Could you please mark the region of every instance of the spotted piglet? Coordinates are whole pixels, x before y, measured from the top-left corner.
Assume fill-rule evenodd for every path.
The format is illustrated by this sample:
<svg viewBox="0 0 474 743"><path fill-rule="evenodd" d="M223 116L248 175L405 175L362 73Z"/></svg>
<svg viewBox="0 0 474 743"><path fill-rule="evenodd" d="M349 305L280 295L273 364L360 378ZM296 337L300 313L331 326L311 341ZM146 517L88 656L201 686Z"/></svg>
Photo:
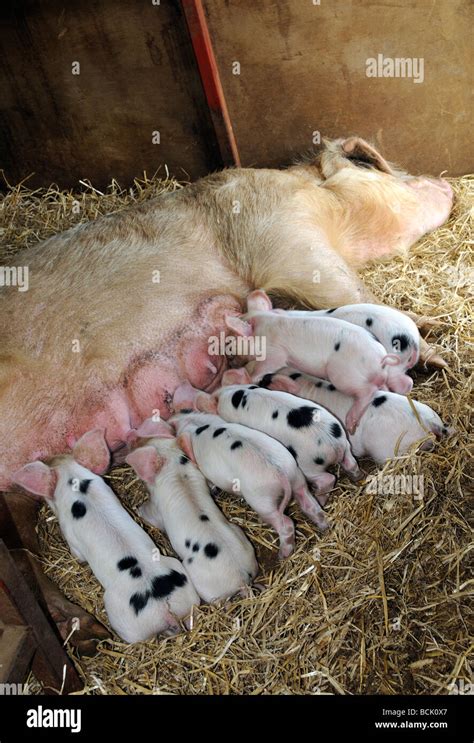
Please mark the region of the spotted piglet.
<svg viewBox="0 0 474 743"><path fill-rule="evenodd" d="M411 368L417 363L419 356L420 337L418 329L414 322L402 312L386 306L365 303L361 304L346 305L335 309L312 311L302 311L292 310L287 312L288 316L301 318L314 317L321 317L339 319L359 326L370 332L384 347L389 354L395 354L400 360L400 366L388 367L388 386L395 385L393 389L398 392L410 392L413 383L411 378L406 374L402 380L403 389L395 389L399 382L400 370L406 371Z"/></svg>
<svg viewBox="0 0 474 743"><path fill-rule="evenodd" d="M349 432L354 431L363 413L379 389L384 388L389 384L392 389L403 393L412 388L402 368L397 354L387 354L383 346L361 327L342 320L319 317L294 317L283 311L273 310L270 299L263 291L257 290L250 294L247 301L248 311L242 318L226 315L226 325L238 335L266 338L266 359L252 361L248 367L253 381L258 381L267 373L272 373L284 366L294 366L304 372L326 378L339 389L353 398L353 403L345 419L346 426ZM389 381L388 370L389 366L401 366L398 374L393 373Z"/></svg>
<svg viewBox="0 0 474 743"><path fill-rule="evenodd" d="M58 519L60 527L73 555L81 562L88 562L94 574L105 589L104 602L111 626L126 641L132 643L146 640L164 631L176 631L179 626L178 619L187 616L194 605L199 604L199 598L184 567L174 558L162 556L152 540L124 509L111 489L99 475L105 472L109 464L109 451L102 430L93 430L83 435L73 448L72 454L56 457L47 464L39 461L29 463L15 473L13 480L31 493L44 498Z"/></svg>
<svg viewBox="0 0 474 743"><path fill-rule="evenodd" d="M178 433L178 442L187 456L195 462L208 481L227 492L240 494L266 523L270 524L278 533L280 541L279 557L286 557L294 550L294 523L284 512L293 494L303 511L323 530L328 526L323 510L308 491L304 478L288 451L278 442L262 433L241 425L227 423L218 416L200 413L174 415L169 421Z"/></svg>
<svg viewBox="0 0 474 743"><path fill-rule="evenodd" d="M356 432L350 436L352 449L356 457L368 457L380 464L395 456L404 454L419 441L422 449L433 448L432 433L437 439L450 434L454 431L445 425L436 413L427 405L388 391L377 393L362 418ZM268 380L270 389L291 389L294 394L323 405L342 420L352 404L351 398L336 390L334 386L325 380L304 374L295 369L284 368Z"/></svg>
<svg viewBox="0 0 474 743"><path fill-rule="evenodd" d="M177 443L172 428L165 423L147 419L137 432L142 438L139 446L127 456L126 461L146 484L150 493L150 498L140 509L140 515L148 522L166 532L174 549L185 564L193 584L202 599L209 603L231 596L253 580L258 571L258 567L253 548L241 529L227 520L212 499L205 479L193 462L185 456Z"/></svg>
<svg viewBox="0 0 474 743"><path fill-rule="evenodd" d="M258 385L248 384L249 376L245 369L227 371L223 377L223 387L211 395L194 389L189 385L183 385L175 392L174 404L189 405L206 412L217 414L227 421L241 424L266 434L281 443L290 453L305 477L316 490L315 496L323 506L328 494L335 484L335 476L326 470L331 466L340 463L345 471L354 479L358 479L362 474L354 457L345 430L336 417L324 408L310 401L303 401L298 397L283 391L272 391ZM259 384L266 385L271 375L266 375Z"/></svg>

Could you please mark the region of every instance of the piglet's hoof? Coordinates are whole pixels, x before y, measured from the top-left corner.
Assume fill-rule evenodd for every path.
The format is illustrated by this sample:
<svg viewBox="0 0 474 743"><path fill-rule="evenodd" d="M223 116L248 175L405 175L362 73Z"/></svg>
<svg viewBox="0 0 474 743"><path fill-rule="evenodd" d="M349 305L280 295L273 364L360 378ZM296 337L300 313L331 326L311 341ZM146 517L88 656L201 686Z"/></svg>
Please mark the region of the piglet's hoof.
<svg viewBox="0 0 474 743"><path fill-rule="evenodd" d="M93 656L96 652L96 646L99 641L109 638L110 634L106 628L92 616L76 605L64 598L60 597L55 602L55 606L49 606L51 617L57 626L59 632L63 640L76 649L79 655L84 656Z"/></svg>

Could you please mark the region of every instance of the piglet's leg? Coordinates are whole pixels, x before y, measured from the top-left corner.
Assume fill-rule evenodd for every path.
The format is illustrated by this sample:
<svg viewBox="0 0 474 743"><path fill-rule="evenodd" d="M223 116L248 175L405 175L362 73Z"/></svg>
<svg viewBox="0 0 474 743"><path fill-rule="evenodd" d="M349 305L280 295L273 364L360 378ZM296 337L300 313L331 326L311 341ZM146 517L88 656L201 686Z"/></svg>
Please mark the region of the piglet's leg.
<svg viewBox="0 0 474 743"><path fill-rule="evenodd" d="M303 512L322 530L326 530L329 525L323 510L317 500L312 497L305 486L303 486L293 492L293 494Z"/></svg>
<svg viewBox="0 0 474 743"><path fill-rule="evenodd" d="M348 412L346 418L346 427L349 434L353 434L355 431L363 415L372 401L375 395L379 391L377 387L369 387L368 391L356 397L352 406Z"/></svg>
<svg viewBox="0 0 474 743"><path fill-rule="evenodd" d="M287 354L282 350L271 350L265 360L256 360L249 363L246 368L251 377L252 382L257 382L265 375L274 372L287 365Z"/></svg>
<svg viewBox="0 0 474 743"><path fill-rule="evenodd" d="M278 534L280 543L279 554L279 558L283 559L289 556L294 551L295 535L295 529L293 521L287 516L279 512L274 512L271 514L260 514L263 520L274 528Z"/></svg>
<svg viewBox="0 0 474 743"><path fill-rule="evenodd" d="M322 472L307 479L315 487L316 491L315 496L320 505L324 506L329 498L329 494L335 484L336 480L335 476L333 474L326 472Z"/></svg>

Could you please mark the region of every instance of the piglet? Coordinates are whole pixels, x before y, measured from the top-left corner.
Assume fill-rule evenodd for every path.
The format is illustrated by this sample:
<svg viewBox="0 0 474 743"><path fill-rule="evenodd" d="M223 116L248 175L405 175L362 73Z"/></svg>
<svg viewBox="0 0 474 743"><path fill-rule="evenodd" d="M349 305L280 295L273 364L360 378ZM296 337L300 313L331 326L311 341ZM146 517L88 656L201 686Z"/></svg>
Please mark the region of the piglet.
<svg viewBox="0 0 474 743"><path fill-rule="evenodd" d="M453 433L453 429L447 427L435 412L428 405L415 401L410 401L404 396L386 391L377 393L362 417L356 432L350 436L352 449L356 457L368 457L380 464L395 456L404 454L415 444L423 440L422 449L432 448L433 443L432 439L426 440L431 433L438 439ZM312 400L324 406L340 419L344 418L352 403L351 398L338 391L334 386L325 380L304 374L295 369L285 368L267 379L270 389L291 389L293 393L307 400Z"/></svg>
<svg viewBox="0 0 474 743"><path fill-rule="evenodd" d="M258 567L253 548L241 529L227 520L212 499L205 479L193 462L185 456L177 443L172 430L166 423L148 419L137 432L138 436L152 437L140 440L141 445L126 457L126 461L146 484L150 493L150 498L140 509L140 515L149 523L166 532L174 549L185 564L193 584L201 598L207 602L213 602L233 595L246 584L251 583L258 571Z"/></svg>
<svg viewBox="0 0 474 743"><path fill-rule="evenodd" d="M248 384L249 376L245 369L227 371L223 377L223 387L211 395L195 390L189 385L182 385L176 390L173 400L174 406L190 406L211 413L216 413L227 421L242 424L262 432L275 439L286 447L306 478L316 489L316 497L323 506L328 494L335 484L335 476L327 471L328 467L340 463L353 479L358 479L362 474L354 457L345 430L336 417L324 408L310 401L303 401L298 397L283 391L269 390L257 385ZM264 385L269 375L265 376L260 384ZM232 384L240 381L244 384ZM288 388L292 385L289 379Z"/></svg>
<svg viewBox="0 0 474 743"><path fill-rule="evenodd" d="M266 341L266 359L252 361L248 368L254 381L258 381L267 373L272 373L284 366L291 365L307 373L317 375L327 379L343 392L355 399L346 417L346 426L350 434L354 431L363 413L379 389L389 387L403 394L411 389L411 384L401 368L400 373L388 379L388 366L400 366L400 358L395 354L387 354L383 346L361 327L341 320L318 317L293 317L282 311L272 311L271 301L263 291L257 290L248 296L248 313L242 317L226 316L226 325L238 335L264 337Z"/></svg>
<svg viewBox="0 0 474 743"><path fill-rule="evenodd" d="M162 556L152 540L124 509L111 489L99 475L107 471L110 454L102 430L92 430L82 436L73 448L72 454L55 457L48 464L38 461L27 464L14 474L13 480L31 493L44 498L58 519L60 527L73 555L81 562L88 562L93 572L104 588L104 603L112 628L127 642L132 643L147 640L164 631L176 631L179 626L177 619L189 614L193 606L199 604L199 598L184 567L174 558Z"/></svg>
<svg viewBox="0 0 474 743"><path fill-rule="evenodd" d="M411 368L417 363L419 356L420 336L417 326L407 315L390 307L373 304L352 304L333 309L316 311L304 311L292 310L287 312L288 316L301 318L320 317L340 319L359 326L370 332L384 347L387 353L396 355L400 360L400 367L388 367L388 384L390 388L391 378L399 376L401 369L405 371ZM413 383L410 377L406 375L404 391L410 391ZM395 378L393 384L398 385Z"/></svg>
<svg viewBox="0 0 474 743"><path fill-rule="evenodd" d="M327 528L327 522L321 507L308 491L304 478L291 455L280 443L260 432L241 425L228 423L218 416L200 413L174 415L169 421L178 433L178 442L185 453L197 465L208 481L229 493L239 493L264 521L274 527L280 538L279 557L286 557L294 550L294 523L284 512L293 494L303 511L322 529Z"/></svg>

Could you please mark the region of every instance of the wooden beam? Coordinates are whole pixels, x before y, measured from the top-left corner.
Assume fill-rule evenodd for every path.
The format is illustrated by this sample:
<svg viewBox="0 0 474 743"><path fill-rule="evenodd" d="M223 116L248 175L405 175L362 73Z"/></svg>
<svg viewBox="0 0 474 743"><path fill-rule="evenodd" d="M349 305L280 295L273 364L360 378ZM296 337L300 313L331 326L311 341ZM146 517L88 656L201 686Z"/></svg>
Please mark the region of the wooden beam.
<svg viewBox="0 0 474 743"><path fill-rule="evenodd" d="M21 573L16 566L4 542L0 538L0 585L2 589L13 603L24 621L31 629L38 649L34 656L32 669L38 679L42 681L47 689L46 693L58 694L62 688L64 694L82 689L82 683L73 665L69 659L62 645L49 624L36 599Z"/></svg>
<svg viewBox="0 0 474 743"><path fill-rule="evenodd" d="M222 159L225 166L234 165L240 168L241 162L223 90L215 57L203 6L202 0L181 0L183 10L189 31L201 79L214 127Z"/></svg>

